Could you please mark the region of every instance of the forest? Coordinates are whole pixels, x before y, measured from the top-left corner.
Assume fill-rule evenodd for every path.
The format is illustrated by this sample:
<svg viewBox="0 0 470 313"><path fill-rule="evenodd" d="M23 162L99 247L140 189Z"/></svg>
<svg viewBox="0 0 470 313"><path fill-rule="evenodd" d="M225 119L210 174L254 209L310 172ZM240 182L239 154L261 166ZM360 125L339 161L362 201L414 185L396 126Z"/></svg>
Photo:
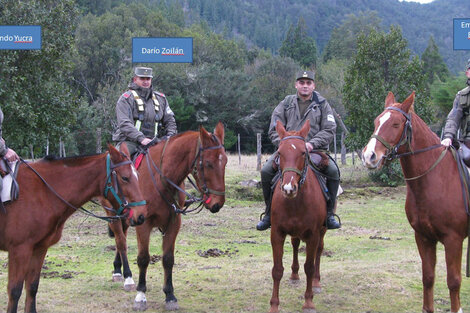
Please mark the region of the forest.
<svg viewBox="0 0 470 313"><path fill-rule="evenodd" d="M350 133L345 140L349 150L363 146L373 128L373 119L382 109L386 94L392 90L400 102L414 89L417 95L416 110L438 133L457 91L465 87L464 72L468 51L452 51L452 19L460 17L470 9L470 3L457 0L438 0L426 5L388 0L319 1L277 0L216 1L202 0L145 0L141 1L115 0L96 1L92 0L26 1L0 0L0 25L42 25L42 50L0 50L0 106L5 115L3 135L7 143L24 157L40 157L48 153L59 153L60 143L64 144L67 155L94 153L110 141L115 126L115 104L131 79L134 65L151 66L154 70L153 87L165 94L176 117L179 131L194 130L203 125L209 129L221 120L226 126L226 150L235 151L237 136L241 137L241 150L245 153L256 152L256 133L262 133L263 152L272 152L273 148L266 135L272 110L286 95L294 93L294 74L300 69L315 70L317 89L334 108ZM193 63L167 64L162 63L132 64L132 37L193 37ZM338 136L345 130L338 126Z"/></svg>

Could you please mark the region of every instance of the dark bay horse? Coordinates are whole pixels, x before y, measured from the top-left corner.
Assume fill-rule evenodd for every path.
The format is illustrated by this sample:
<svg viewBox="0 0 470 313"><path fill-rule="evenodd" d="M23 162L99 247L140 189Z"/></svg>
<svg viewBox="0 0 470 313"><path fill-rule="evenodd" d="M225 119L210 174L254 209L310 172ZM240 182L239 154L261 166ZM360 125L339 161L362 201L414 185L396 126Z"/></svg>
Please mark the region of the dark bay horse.
<svg viewBox="0 0 470 313"><path fill-rule="evenodd" d="M147 201L148 215L144 224L136 228L138 244L138 254L137 261L140 274L134 306L135 309L143 310L147 309L146 290L146 273L150 261L149 246L150 234L153 228L158 228L163 232L162 249L162 263L164 270L164 285L163 290L166 296L166 309L178 309L178 303L174 293L172 278L172 271L174 263L174 255L175 243L181 224L181 209L185 201L184 193L176 187L182 186L184 180L190 173L194 177L197 188L203 195L202 201L204 206L213 213L219 212L225 201L225 169L227 158L223 145L224 141L224 129L223 124L218 122L213 135L202 127L197 131L189 131L176 135L149 148L138 169L141 189L144 196ZM126 273L125 264L130 272L125 251L126 247L125 229L121 229L120 224L115 222L112 229L116 237L117 254L114 264L116 273L116 263L120 268L121 262Z"/></svg>
<svg viewBox="0 0 470 313"><path fill-rule="evenodd" d="M278 151L279 155L279 164L282 175L273 192L271 224L271 241L274 265L272 269L272 277L274 282L272 296L270 302L270 312L279 312L279 288L284 269L282 264L283 248L286 236L290 234L294 253L291 280L299 280L298 248L301 240L306 243L306 260L304 266L307 287L304 295L305 301L303 308L304 312L316 312L313 300L314 291L320 292L320 259L323 247L323 239L326 232L325 222L326 216L326 202L319 183L313 171L308 168L308 154L305 143L305 139L310 129L310 125L307 120L300 131L287 131L278 120L276 128L281 140Z"/></svg>
<svg viewBox="0 0 470 313"><path fill-rule="evenodd" d="M414 111L413 106L415 96L414 92L402 103L396 103L393 93L390 92L385 101L385 109L375 120L375 129L371 139L363 151L362 162L368 168L380 168L388 161L399 157L407 187L407 193L405 207L407 217L415 233L415 237L422 263L423 301L423 312L434 312L433 295L433 288L435 279L436 249L438 241L444 245L447 270L447 285L449 290L451 303L451 312L462 312L460 301L462 245L463 241L468 235L468 221L457 164L451 152L441 145L437 136Z"/></svg>
<svg viewBox="0 0 470 313"><path fill-rule="evenodd" d="M59 241L66 220L82 205L94 197L106 197L113 203L117 202L122 203L122 207L129 222L133 225L142 224L147 213L145 203L139 186L137 173L129 158L126 146L121 153L109 144L109 153L91 156L76 157L51 160L44 159L31 163L20 163L17 180L20 187L20 193L18 199L5 205L5 211L0 211L0 249L8 252L8 312L16 312L24 283L26 291L25 312L36 312L36 296L38 289L41 270L45 256L49 247ZM135 208L130 209L129 204Z"/></svg>

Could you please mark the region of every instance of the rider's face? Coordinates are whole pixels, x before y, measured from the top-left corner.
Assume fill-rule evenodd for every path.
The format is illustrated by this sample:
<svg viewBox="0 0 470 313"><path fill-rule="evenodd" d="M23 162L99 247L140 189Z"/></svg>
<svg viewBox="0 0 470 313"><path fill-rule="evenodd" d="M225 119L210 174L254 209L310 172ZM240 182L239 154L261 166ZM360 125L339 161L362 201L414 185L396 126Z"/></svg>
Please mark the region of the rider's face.
<svg viewBox="0 0 470 313"><path fill-rule="evenodd" d="M143 88L150 88L152 82L150 77L144 77L134 76L134 80L133 78L134 83Z"/></svg>

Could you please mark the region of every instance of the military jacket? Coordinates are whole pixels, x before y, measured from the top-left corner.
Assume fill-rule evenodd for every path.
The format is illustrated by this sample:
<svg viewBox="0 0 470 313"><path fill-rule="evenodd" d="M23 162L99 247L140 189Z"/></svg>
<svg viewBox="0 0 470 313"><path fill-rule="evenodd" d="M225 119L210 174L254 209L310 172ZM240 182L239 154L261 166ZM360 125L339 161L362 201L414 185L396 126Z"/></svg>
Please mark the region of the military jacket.
<svg viewBox="0 0 470 313"><path fill-rule="evenodd" d="M459 91L456 96L453 103L453 109L449 112L444 129L444 133L443 138L449 138L454 139L457 135L457 133L460 127L460 139L470 139L470 111L469 113L470 105L470 86L467 87Z"/></svg>
<svg viewBox="0 0 470 313"><path fill-rule="evenodd" d="M165 96L161 93L152 90L152 88L142 88L134 83L130 83L128 92L123 93L117 102L116 106L117 124L117 128L112 137L113 141L130 141L139 143L145 138L154 138L156 122L162 127L158 132L158 137L175 135L177 130L174 114L171 109ZM139 131L135 126L136 121L139 120L139 114L143 114L138 109L138 105L133 95L131 90L135 90L144 103L143 119L141 121L141 127ZM155 109L155 105L151 93L155 94L159 104L159 108L158 113Z"/></svg>
<svg viewBox="0 0 470 313"><path fill-rule="evenodd" d="M6 145L4 140L3 139L2 132L2 128L4 117L4 115L1 109L0 110L0 157L2 157L7 153L7 149L8 149Z"/></svg>
<svg viewBox="0 0 470 313"><path fill-rule="evenodd" d="M304 124L306 120L309 120L310 126L310 130L307 136L307 141L312 144L314 149L321 149L328 150L329 145L334 139L336 128L336 124L332 109L327 101L318 92L313 91L311 102L303 116L300 116L297 95L289 95L277 105L272 114L269 130L268 134L273 144L279 146L280 139L275 129L278 119L283 124L287 131L299 131Z"/></svg>

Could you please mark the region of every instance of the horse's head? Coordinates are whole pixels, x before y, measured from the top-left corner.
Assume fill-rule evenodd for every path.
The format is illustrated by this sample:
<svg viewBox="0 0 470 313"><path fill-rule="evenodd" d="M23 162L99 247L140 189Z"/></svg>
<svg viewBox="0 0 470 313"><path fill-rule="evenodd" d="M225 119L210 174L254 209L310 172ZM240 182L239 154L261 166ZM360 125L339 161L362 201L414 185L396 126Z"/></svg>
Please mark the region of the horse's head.
<svg viewBox="0 0 470 313"><path fill-rule="evenodd" d="M283 196L287 198L292 198L296 197L303 179L305 179L308 166L308 153L305 142L305 139L310 129L310 122L307 120L300 131L291 131L287 132L281 122L277 120L276 130L280 138L280 144L278 149L279 159L279 164L282 174L280 186Z"/></svg>
<svg viewBox="0 0 470 313"><path fill-rule="evenodd" d="M130 225L134 226L142 224L147 214L147 207L142 195L139 185L138 176L137 172L130 160L129 153L127 146L123 143L120 147L120 151L110 144L108 144L109 158L109 164L107 164L107 179L104 193L104 197L112 204L118 215L125 214Z"/></svg>
<svg viewBox="0 0 470 313"><path fill-rule="evenodd" d="M399 148L404 144L411 144L411 113L413 110L413 106L415 94L414 92L402 103L396 103L393 93L390 91L385 100L385 110L374 120L375 128L374 132L364 150L363 148L362 159L363 165L370 169L377 168L381 168L387 160L391 160L396 155Z"/></svg>
<svg viewBox="0 0 470 313"><path fill-rule="evenodd" d="M201 125L199 133L200 144L199 151L194 164L193 176L200 191L204 193L203 203L205 207L213 213L218 212L224 204L225 200L225 169L227 162L227 157L223 146L224 142L224 126L220 121L216 127L213 134L209 133Z"/></svg>

